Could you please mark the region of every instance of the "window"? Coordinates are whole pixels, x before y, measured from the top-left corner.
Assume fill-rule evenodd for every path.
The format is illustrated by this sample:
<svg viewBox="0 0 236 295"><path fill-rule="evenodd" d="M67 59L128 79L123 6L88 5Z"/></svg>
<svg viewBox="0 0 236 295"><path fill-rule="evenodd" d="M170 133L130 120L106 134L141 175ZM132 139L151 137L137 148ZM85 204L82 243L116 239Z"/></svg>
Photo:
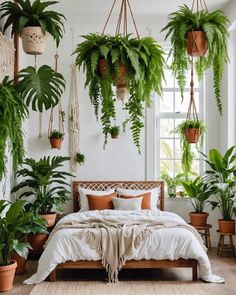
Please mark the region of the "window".
<svg viewBox="0 0 236 295"><path fill-rule="evenodd" d="M179 124L185 120L189 103L190 95L190 86L184 90L184 100L182 101L180 92L176 81L172 75L171 70L165 69L166 82L163 86L163 97L156 100L157 144L157 170L156 172L158 177L163 173L168 173L171 177L175 177L178 173L182 173L181 160L182 155L179 136L174 131L178 124ZM194 80L194 88L196 105L199 118L203 117L202 88L195 75ZM199 173L202 169L202 164L198 158L196 149L193 145L192 149L195 155L195 159L193 162L193 172ZM190 85L191 74L189 70L187 84Z"/></svg>

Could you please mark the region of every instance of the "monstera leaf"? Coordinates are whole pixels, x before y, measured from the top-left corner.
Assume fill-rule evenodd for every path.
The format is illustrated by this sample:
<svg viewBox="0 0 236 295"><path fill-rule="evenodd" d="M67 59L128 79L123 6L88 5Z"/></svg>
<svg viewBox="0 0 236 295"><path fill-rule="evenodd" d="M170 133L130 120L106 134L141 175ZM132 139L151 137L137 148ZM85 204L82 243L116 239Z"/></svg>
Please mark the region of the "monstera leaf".
<svg viewBox="0 0 236 295"><path fill-rule="evenodd" d="M63 77L60 73L55 72L52 68L46 65L41 66L36 72L35 68L30 66L20 72L18 77L19 79L18 88L21 94L24 99L27 106L31 106L29 105L32 104L32 110L42 112L44 107L46 110L57 105L59 97L61 96L65 88L65 81Z"/></svg>

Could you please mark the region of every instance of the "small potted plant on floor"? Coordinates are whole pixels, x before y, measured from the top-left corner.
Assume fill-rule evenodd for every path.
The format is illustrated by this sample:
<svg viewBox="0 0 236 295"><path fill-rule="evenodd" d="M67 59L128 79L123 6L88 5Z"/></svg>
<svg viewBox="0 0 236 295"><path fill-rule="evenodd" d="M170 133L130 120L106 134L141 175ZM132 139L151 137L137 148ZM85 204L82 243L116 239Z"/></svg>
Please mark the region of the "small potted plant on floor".
<svg viewBox="0 0 236 295"><path fill-rule="evenodd" d="M182 165L185 175L188 175L191 171L192 162L194 157L193 153L191 150L191 145L192 143L196 143L198 148L198 150L201 145L202 147L204 135L206 131L206 128L203 121L199 120L187 120L177 126L176 131L179 134L182 151L182 157L181 161Z"/></svg>
<svg viewBox="0 0 236 295"><path fill-rule="evenodd" d="M189 213L191 225L196 226L206 226L207 222L207 219L209 215L208 213L204 212L204 209L210 196L214 193L214 190L209 189L207 184L203 182L203 181L200 177L196 177L194 180L182 181L181 182L185 191L187 195L190 199L190 201L194 209L194 212Z"/></svg>
<svg viewBox="0 0 236 295"><path fill-rule="evenodd" d="M26 53L35 55L43 53L45 49L47 38L47 32L53 37L56 42L57 48L63 35L64 27L63 21L65 18L63 14L53 11L44 10L51 5L58 3L57 1L40 2L40 0L36 0L32 2L32 4L30 0L18 0L14 2L10 1L5 1L1 4L0 9L2 13L1 17L7 17L3 30L4 31L10 26L12 25L12 33L18 33L22 38L23 48Z"/></svg>
<svg viewBox="0 0 236 295"><path fill-rule="evenodd" d="M171 68L178 82L182 95L184 89L186 86L186 76L190 63L190 59L188 55L195 56L199 56L196 62L195 66L199 80L201 80L205 71L212 66L213 70L214 90L218 108L221 114L222 113L221 92L221 81L224 71L224 67L228 61L227 45L229 36L228 29L229 22L228 18L224 15L223 11L219 10L211 11L203 10L195 12L190 9L186 4L182 6L180 6L179 10L169 15L169 21L162 31L167 30L166 40L170 36L172 61Z"/></svg>
<svg viewBox="0 0 236 295"><path fill-rule="evenodd" d="M64 138L64 133L61 133L63 132L56 130L54 130L50 132L49 136L49 140L52 148L55 149L60 149L62 144L62 142Z"/></svg>
<svg viewBox="0 0 236 295"><path fill-rule="evenodd" d="M40 218L36 216L33 212L29 212L25 211L25 207L27 202L23 200L19 200L12 204L5 200L0 200L0 292L11 291L15 272L17 265L16 261L12 260L12 256L14 252L18 255L24 257L22 258L27 258L28 254L28 249L30 248L30 244L25 242L25 234L33 232L47 232L44 226L45 222Z"/></svg>
<svg viewBox="0 0 236 295"><path fill-rule="evenodd" d="M79 165L83 165L85 162L85 155L81 153L76 153L76 161Z"/></svg>
<svg viewBox="0 0 236 295"><path fill-rule="evenodd" d="M110 134L112 139L117 139L119 137L120 131L120 127L118 126L112 126L110 129Z"/></svg>
<svg viewBox="0 0 236 295"><path fill-rule="evenodd" d="M69 157L64 157L59 156L55 157L44 157L37 161L33 159L25 159L23 163L24 167L16 172L17 177L22 177L21 182L13 188L12 192L20 192L19 198L33 197L34 201L27 206L27 210L43 217L47 222L47 227L53 227L56 219L56 212L60 212L63 210L62 206L69 200L70 192L67 188L69 185L65 177L71 177L71 174L61 169L63 167L63 163L69 160ZM47 235L30 235L30 241L35 245L39 244L38 250L36 247L35 253L40 251L47 238Z"/></svg>
<svg viewBox="0 0 236 295"><path fill-rule="evenodd" d="M217 207L220 211L222 215L222 219L218 220L219 227L219 231L223 233L235 233L235 219L232 218L236 212L235 205L236 197L235 199L236 183L236 173L235 158L236 160L235 146L233 146L227 150L224 156L215 149L210 149L208 157L204 154L206 163L211 167L206 172L205 178L213 190L217 189L217 193L215 195L216 200L210 201L213 210Z"/></svg>

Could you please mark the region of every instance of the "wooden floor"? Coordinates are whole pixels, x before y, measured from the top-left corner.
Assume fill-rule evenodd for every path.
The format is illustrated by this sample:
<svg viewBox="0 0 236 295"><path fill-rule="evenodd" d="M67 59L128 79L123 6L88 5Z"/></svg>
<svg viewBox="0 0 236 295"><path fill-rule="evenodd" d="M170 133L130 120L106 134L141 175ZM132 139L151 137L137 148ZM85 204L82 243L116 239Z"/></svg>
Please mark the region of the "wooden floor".
<svg viewBox="0 0 236 295"><path fill-rule="evenodd" d="M235 294L236 284L236 258L228 256L222 258L216 257L216 249L208 252L213 270L215 274L225 277L226 283L224 284L207 284L212 290L214 295L230 295ZM182 281L191 280L191 269L167 269L165 270L124 270L120 272L119 279L127 281L127 280L136 281L134 280L151 281L156 281L154 280L165 281L167 280L172 281ZM101 270L76 270L72 271L68 270L67 271L61 270L63 271L58 272L58 281L71 281L75 280L90 281L104 281L105 283L107 277L105 271ZM6 294L9 295L29 295L34 286L28 285L22 285L22 282L33 273L36 271L37 265L37 261L27 261L27 274L15 277L14 285L14 289Z"/></svg>

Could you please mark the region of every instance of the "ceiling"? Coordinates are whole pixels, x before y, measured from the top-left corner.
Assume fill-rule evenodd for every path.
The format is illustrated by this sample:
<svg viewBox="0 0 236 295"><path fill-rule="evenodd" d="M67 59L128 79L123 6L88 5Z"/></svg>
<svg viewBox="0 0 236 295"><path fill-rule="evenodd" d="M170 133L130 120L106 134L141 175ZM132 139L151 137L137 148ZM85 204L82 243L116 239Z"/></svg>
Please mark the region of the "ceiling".
<svg viewBox="0 0 236 295"><path fill-rule="evenodd" d="M100 17L108 14L114 0L60 0L57 5L57 9L64 13L68 18L73 17L89 17L87 16L96 17ZM166 16L170 13L174 11L181 5L184 3L191 7L192 3L192 0L130 0L130 4L131 4L134 15L139 16L152 16L157 15ZM205 0L209 10L219 8L223 8L231 0ZM121 0L117 0L117 3L114 10L117 14Z"/></svg>

